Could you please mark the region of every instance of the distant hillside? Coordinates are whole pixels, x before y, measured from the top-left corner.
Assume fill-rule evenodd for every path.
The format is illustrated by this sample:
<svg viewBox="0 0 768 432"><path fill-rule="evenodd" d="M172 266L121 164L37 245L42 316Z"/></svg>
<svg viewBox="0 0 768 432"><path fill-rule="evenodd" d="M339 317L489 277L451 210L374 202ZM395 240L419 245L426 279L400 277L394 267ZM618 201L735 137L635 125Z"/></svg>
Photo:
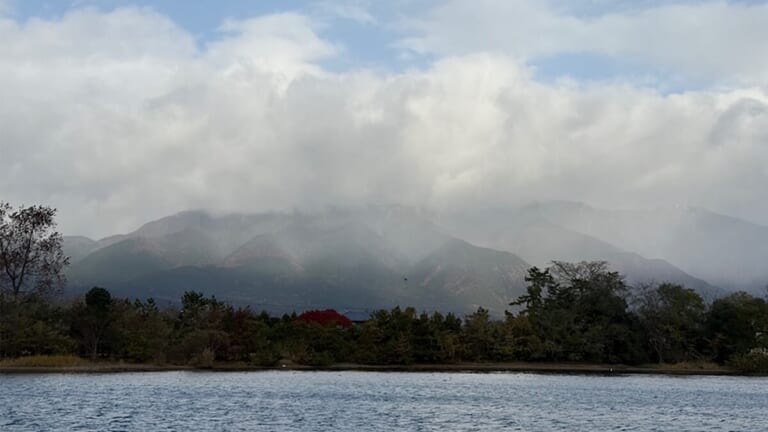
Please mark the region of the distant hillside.
<svg viewBox="0 0 768 432"><path fill-rule="evenodd" d="M340 309L366 309L399 305L465 312L482 305L500 315L508 303L524 291L523 276L528 265L514 254L480 248L449 236L414 209L383 207L318 214L251 215L216 217L198 212L187 212L149 223L135 232L94 242L68 240L69 245L88 244L93 252L74 260L68 274L72 287L79 291L93 285L107 286L119 296L152 297L162 301L176 301L185 290L198 290L238 304L277 309L332 307Z"/></svg>
<svg viewBox="0 0 768 432"><path fill-rule="evenodd" d="M649 257L663 259L688 272L724 288L737 289L759 290L768 284L768 227L752 223L699 208L672 208L649 210L603 210L579 203L556 202L531 205L526 210L560 226L595 237L624 249Z"/></svg>
<svg viewBox="0 0 768 432"><path fill-rule="evenodd" d="M721 291L703 280L691 275L662 259L650 259L633 252L626 251L594 237L565 228L550 221L541 215L531 212L526 208L519 210L499 211L449 217L444 221L446 225L451 227L453 232L477 244L514 253L534 265L545 267L555 260L572 262L583 261L607 261L611 269L625 275L630 285L649 283L672 282L681 284L695 289L707 297L718 295Z"/></svg>
<svg viewBox="0 0 768 432"><path fill-rule="evenodd" d="M69 257L72 262L77 262L84 258L94 251L99 248L98 242L89 238L80 236L64 236L63 241L63 252Z"/></svg>
<svg viewBox="0 0 768 432"><path fill-rule="evenodd" d="M524 280L529 264L513 254L474 246L462 240L451 240L414 265L409 272L408 283L411 295L421 296L421 303L425 300L443 310L455 310L462 305L469 305L472 310L480 306L489 307L498 313L504 310L508 304L525 292L525 284Z"/></svg>
<svg viewBox="0 0 768 432"><path fill-rule="evenodd" d="M199 211L184 212L148 223L133 232L96 241L81 237L65 237L65 250L73 259L67 275L74 293L95 285L105 286L126 297L149 297L175 302L185 290L198 290L235 303L284 310L316 308L367 309L400 305L464 312L483 306L500 315L510 302L525 291L524 277L530 264L545 267L552 261L608 261L610 268L625 274L628 284L675 282L695 289L709 299L724 294L724 290L763 287L768 279L768 228L698 209L673 209L646 211L605 211L577 203L550 202L509 209L477 210L438 214L404 206L376 206L309 213L282 213L215 215Z"/></svg>

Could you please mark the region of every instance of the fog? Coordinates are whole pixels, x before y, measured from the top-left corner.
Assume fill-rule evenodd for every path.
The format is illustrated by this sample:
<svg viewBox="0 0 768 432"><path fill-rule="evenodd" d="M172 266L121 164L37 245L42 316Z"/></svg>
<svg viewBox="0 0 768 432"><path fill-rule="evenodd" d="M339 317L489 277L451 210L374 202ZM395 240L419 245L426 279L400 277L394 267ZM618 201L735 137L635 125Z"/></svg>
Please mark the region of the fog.
<svg viewBox="0 0 768 432"><path fill-rule="evenodd" d="M765 5L716 3L651 6L640 12L619 9L596 18L554 6L522 7L523 3L486 1L467 11L467 3L448 1L395 24L399 36L392 49L422 59L405 68L336 67L334 61L346 59L344 43L327 37L322 24L307 13L291 12L225 21L214 39L202 42L170 18L150 9L128 7L110 10L77 7L60 17L19 20L0 14L0 198L16 204L40 203L57 207L61 231L96 238L134 230L145 222L183 210L203 208L216 214L325 209L373 204L403 204L446 214L522 206L533 201L570 200L608 209L703 208L768 225L768 202L764 198L768 175L768 67L765 62ZM533 59L581 50L597 55L610 55L666 70L667 82L659 85L634 76L606 80L542 79ZM614 240L619 247L655 258L673 254L627 239ZM464 16L488 24L469 37L456 20ZM653 41L638 40L637 34L649 31L660 22ZM578 226L568 226L598 237L613 237ZM713 34L698 46L704 27ZM548 35L534 44L531 34ZM735 29L743 29L732 37L722 36ZM697 27L683 17L697 17ZM512 25L530 21L528 29ZM701 85L678 86L682 81Z"/></svg>

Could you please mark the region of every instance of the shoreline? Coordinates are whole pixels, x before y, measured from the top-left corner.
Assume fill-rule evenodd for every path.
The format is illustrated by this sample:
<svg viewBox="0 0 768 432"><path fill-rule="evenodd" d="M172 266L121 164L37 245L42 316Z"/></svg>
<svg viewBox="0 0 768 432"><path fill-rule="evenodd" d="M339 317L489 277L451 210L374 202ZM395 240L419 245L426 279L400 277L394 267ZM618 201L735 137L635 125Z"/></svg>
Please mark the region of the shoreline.
<svg viewBox="0 0 768 432"><path fill-rule="evenodd" d="M564 363L535 363L515 362L513 363L470 363L436 364L384 365L368 365L348 363L333 364L326 366L287 364L268 367L252 366L239 363L220 363L208 368L191 366L118 363L100 363L72 366L0 366L0 375L9 374L45 374L68 373L84 374L105 373L155 372L185 371L190 372L251 372L274 371L324 371L335 372L350 371L373 372L429 372L452 373L482 373L509 372L547 374L614 375L660 375L683 376L756 376L725 368L681 368L658 366L640 366Z"/></svg>

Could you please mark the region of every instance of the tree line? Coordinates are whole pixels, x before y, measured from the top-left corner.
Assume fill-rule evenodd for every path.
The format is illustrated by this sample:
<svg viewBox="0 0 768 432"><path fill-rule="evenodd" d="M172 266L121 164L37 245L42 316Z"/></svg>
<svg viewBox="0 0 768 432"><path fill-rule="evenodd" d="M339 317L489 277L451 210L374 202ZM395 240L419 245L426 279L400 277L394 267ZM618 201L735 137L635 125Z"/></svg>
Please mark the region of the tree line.
<svg viewBox="0 0 768 432"><path fill-rule="evenodd" d="M215 362L236 362L257 366L274 366L281 362L320 366L344 362L374 365L443 364L466 362L566 362L638 364L712 361L733 366L746 372L768 371L768 305L765 300L745 293L730 294L707 305L695 291L676 284L661 284L631 295L619 274L605 270L605 263L556 263L548 269L529 269L527 293L512 304L516 312L507 312L503 318L494 318L483 307L465 316L397 307L372 313L367 321L354 324L333 311L317 311L279 316L234 306L196 292L186 292L177 308L160 309L153 300L115 299L106 288L95 287L70 304L55 303L39 295L3 296L0 320L0 357L57 354L74 354L90 359L148 363L210 366Z"/></svg>
<svg viewBox="0 0 768 432"><path fill-rule="evenodd" d="M54 211L44 207L15 208L0 202L0 357L60 354L74 354L95 360L210 366L215 362L236 362L257 366L272 366L285 362L317 366L344 362L375 365L440 364L467 362L565 362L641 364L711 361L732 366L746 372L768 372L768 301L743 292L731 294L708 304L694 290L673 283L630 288L619 273L608 270L606 262L554 263L547 269L529 268L526 293L511 303L504 317L494 317L481 306L469 315L418 311L410 307L376 311L364 322L354 324L334 311L315 311L279 316L234 306L196 292L185 292L178 307L161 308L151 299L116 299L106 288L94 287L75 301L63 302L55 295L64 283L62 272L68 261L61 251L61 236L55 230Z"/></svg>

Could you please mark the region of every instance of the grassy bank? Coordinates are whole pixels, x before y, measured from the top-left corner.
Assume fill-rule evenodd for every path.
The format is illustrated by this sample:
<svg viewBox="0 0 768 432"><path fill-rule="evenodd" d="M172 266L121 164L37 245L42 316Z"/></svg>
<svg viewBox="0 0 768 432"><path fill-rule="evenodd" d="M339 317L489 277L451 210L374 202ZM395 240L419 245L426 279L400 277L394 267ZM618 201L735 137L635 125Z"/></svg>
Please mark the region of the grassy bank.
<svg viewBox="0 0 768 432"><path fill-rule="evenodd" d="M313 366L284 362L272 367L253 366L242 362L216 363L209 367L204 368L185 365L164 365L98 361L94 362L74 356L34 356L0 360L0 373L106 373L129 372L174 371L262 371L266 370L347 371L408 372L520 372L562 374L596 374L600 375L621 374L705 375L740 375L737 371L713 363L683 363L671 365L648 365L636 366L574 363L531 363L525 362L491 363L416 364L400 365L366 365L350 363L340 363L323 366Z"/></svg>
<svg viewBox="0 0 768 432"><path fill-rule="evenodd" d="M131 372L172 370L193 369L189 367L170 365L141 364L120 362L100 361L96 362L73 355L53 355L49 356L29 356L5 359L0 360L0 373L65 373L70 372L75 373L79 372L88 373Z"/></svg>

